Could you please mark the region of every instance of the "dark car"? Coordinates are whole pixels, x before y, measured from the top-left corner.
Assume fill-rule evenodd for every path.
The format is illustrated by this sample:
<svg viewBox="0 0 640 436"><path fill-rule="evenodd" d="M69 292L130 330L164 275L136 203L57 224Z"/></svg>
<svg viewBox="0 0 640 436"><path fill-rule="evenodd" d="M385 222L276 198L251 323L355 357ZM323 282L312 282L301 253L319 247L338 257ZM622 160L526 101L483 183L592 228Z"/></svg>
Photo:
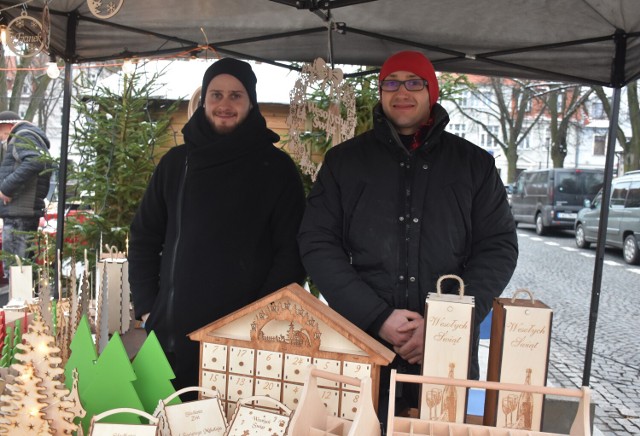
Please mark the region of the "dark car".
<svg viewBox="0 0 640 436"><path fill-rule="evenodd" d="M521 222L534 224L537 235L544 235L551 229L572 229L578 212L584 205L585 200L591 200L602 186L604 179L604 171L600 169L553 168L540 170L528 170L522 172L515 183L515 187L510 199L511 209L516 224Z"/></svg>
<svg viewBox="0 0 640 436"><path fill-rule="evenodd" d="M640 264L640 248L638 244L640 240L640 171L632 171L614 180L612 184L610 201L606 202L609 208L609 213L605 245L622 249L625 262L632 264ZM602 201L602 192L600 191L589 206L579 211L575 223L575 237L576 245L581 248L588 248L590 244L596 242L597 238Z"/></svg>

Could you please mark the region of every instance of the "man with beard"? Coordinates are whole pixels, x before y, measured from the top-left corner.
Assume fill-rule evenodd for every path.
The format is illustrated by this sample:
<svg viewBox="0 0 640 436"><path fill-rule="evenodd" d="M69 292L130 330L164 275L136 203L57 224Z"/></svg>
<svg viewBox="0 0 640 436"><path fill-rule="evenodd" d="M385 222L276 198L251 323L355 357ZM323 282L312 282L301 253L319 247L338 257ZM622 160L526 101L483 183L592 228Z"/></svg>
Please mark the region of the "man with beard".
<svg viewBox="0 0 640 436"><path fill-rule="evenodd" d="M186 144L171 149L159 162L132 224L129 251L129 277L136 318L144 321L147 332L154 330L176 374L175 389L198 385L199 344L188 339L186 335L292 282L302 283L305 275L299 258L296 234L304 210L304 194L300 176L291 158L273 145L280 137L266 127L266 122L258 107L256 93L256 78L249 64L232 58L217 60L205 73L202 81L201 104L182 130Z"/></svg>

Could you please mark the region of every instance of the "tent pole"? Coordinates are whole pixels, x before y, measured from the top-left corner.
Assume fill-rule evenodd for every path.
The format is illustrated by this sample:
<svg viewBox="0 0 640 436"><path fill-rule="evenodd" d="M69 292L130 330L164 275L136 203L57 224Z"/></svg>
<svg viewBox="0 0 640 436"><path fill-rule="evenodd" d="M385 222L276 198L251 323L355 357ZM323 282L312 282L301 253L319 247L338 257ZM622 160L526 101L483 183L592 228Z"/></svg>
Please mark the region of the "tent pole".
<svg viewBox="0 0 640 436"><path fill-rule="evenodd" d="M588 334L587 339L583 377L582 386L589 386L597 317L598 317L599 302L601 287L606 234L609 212L609 203L611 191L611 183L613 172L613 164L614 160L617 135L621 88L614 87L612 111L610 118L606 159L604 174L604 182L602 190L600 216L597 239L596 254L592 287Z"/></svg>
<svg viewBox="0 0 640 436"><path fill-rule="evenodd" d="M68 156L69 131L72 83L71 62L65 62L64 86L62 116L61 146L60 155L60 165L58 175L58 201L56 239L56 257L54 273L55 281L53 288L53 297L56 299L60 297L61 290L57 287L61 282L61 277L58 277L58 273L62 269L58 265L62 258L64 239L64 226L66 203L67 160Z"/></svg>
<svg viewBox="0 0 640 436"><path fill-rule="evenodd" d="M598 311L601 288L606 236L608 222L614 157L616 144L621 93L621 89L624 84L627 44L627 34L618 28L614 34L615 48L615 55L613 59L611 78L611 85L614 89L609 128L607 150L604 173L604 184L602 190L600 216L597 238L596 255L592 287L588 334L586 348L582 386L589 386Z"/></svg>

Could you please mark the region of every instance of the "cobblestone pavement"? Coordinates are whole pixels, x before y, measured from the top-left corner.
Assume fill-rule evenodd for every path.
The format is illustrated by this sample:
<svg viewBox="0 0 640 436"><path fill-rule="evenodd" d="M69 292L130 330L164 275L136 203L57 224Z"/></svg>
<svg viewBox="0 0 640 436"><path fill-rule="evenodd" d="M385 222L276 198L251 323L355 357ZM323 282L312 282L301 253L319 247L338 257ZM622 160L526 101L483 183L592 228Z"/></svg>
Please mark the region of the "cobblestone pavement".
<svg viewBox="0 0 640 436"><path fill-rule="evenodd" d="M595 249L584 250L576 249L572 233L568 232L539 238L533 230L521 225L518 231L520 250L518 266L504 294L510 296L515 289L526 287L534 292L535 296L553 309L552 345L550 351L549 384L562 387L578 387L582 385L583 379L595 256ZM595 416L595 426L600 435L640 435L640 322L638 316L640 305L640 267L625 264L619 251L606 249L590 379L593 401L597 406Z"/></svg>

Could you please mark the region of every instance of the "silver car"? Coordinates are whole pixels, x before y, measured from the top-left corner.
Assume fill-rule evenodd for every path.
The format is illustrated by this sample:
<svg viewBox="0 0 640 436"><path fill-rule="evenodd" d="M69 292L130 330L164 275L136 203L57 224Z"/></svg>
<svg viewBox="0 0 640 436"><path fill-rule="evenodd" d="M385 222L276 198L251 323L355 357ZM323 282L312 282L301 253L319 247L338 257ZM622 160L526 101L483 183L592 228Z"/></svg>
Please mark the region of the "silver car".
<svg viewBox="0 0 640 436"><path fill-rule="evenodd" d="M613 180L612 185L610 201L608 202L609 212L608 224L606 234L606 245L622 249L625 262L632 264L640 264L640 248L638 244L640 240L640 171L633 171ZM575 222L575 237L576 245L581 248L588 248L590 244L596 242L599 224L600 210L602 203L602 190L594 198L589 207L584 208L579 211Z"/></svg>

